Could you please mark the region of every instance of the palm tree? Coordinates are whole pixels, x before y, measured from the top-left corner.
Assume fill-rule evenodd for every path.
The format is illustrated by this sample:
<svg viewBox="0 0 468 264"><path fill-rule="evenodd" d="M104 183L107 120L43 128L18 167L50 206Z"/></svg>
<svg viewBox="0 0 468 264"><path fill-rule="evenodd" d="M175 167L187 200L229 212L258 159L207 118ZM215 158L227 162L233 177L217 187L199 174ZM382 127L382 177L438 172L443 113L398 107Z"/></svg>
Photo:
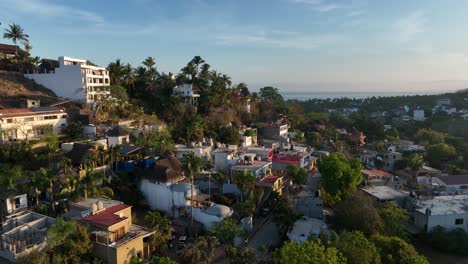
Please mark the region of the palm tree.
<svg viewBox="0 0 468 264"><path fill-rule="evenodd" d="M135 77L134 72L132 66L128 63L123 66L123 77L122 75L123 80L123 84L130 90L131 87L134 87Z"/></svg>
<svg viewBox="0 0 468 264"><path fill-rule="evenodd" d="M93 168L87 167L85 169L85 174L80 180L78 184L78 190L81 190L83 195L84 199L87 200L89 196L93 196L97 195L101 196L105 198L112 199L113 195L112 189L102 186L103 183L108 181L104 174L100 173L93 172Z"/></svg>
<svg viewBox="0 0 468 264"><path fill-rule="evenodd" d="M413 188L417 181L417 175L420 169L423 167L424 163L423 157L419 154L416 153L412 154L408 157L408 165L412 172L411 187Z"/></svg>
<svg viewBox="0 0 468 264"><path fill-rule="evenodd" d="M164 247L167 243L171 237L173 229L172 228L170 219L164 215L156 211L148 211L144 218L146 225L152 229L155 233L153 241L153 245L155 249L160 249Z"/></svg>
<svg viewBox="0 0 468 264"><path fill-rule="evenodd" d="M195 154L192 150L190 153L185 155L186 163L186 171L188 175L187 175L189 179L191 182L191 196L190 200L191 204L191 224L193 227L193 195L194 183L193 185L195 175L201 171L201 159L197 156Z"/></svg>
<svg viewBox="0 0 468 264"><path fill-rule="evenodd" d="M152 57L148 57L141 63L146 66L149 71L156 63L154 58Z"/></svg>
<svg viewBox="0 0 468 264"><path fill-rule="evenodd" d="M251 174L249 171L245 170L241 172L234 172L233 179L233 183L235 183L239 189L240 191L241 203L243 200L243 193L248 189L252 189L255 185L256 180L256 176Z"/></svg>
<svg viewBox="0 0 468 264"><path fill-rule="evenodd" d="M16 53L18 53L18 49L17 42L20 41L26 44L28 41L29 35L25 34L23 28L19 25L15 23L9 25L9 28L5 29L5 32L3 36L4 38L12 40L14 44L16 49Z"/></svg>
<svg viewBox="0 0 468 264"><path fill-rule="evenodd" d="M112 84L117 85L121 85L124 74L124 67L122 64L120 59L116 59L115 62L110 62L107 68L107 69L109 72L111 83Z"/></svg>

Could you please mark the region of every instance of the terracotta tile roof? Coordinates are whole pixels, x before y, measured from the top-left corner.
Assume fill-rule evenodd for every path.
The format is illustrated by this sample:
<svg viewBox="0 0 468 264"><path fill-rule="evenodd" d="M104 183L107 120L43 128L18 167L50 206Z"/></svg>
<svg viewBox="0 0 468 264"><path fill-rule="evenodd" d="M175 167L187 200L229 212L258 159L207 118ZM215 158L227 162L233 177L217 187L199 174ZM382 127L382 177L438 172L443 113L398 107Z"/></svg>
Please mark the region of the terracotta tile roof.
<svg viewBox="0 0 468 264"><path fill-rule="evenodd" d="M0 118L12 117L31 116L44 114L63 113L60 109L49 107L38 107L36 108L32 108L2 109L0 111Z"/></svg>
<svg viewBox="0 0 468 264"><path fill-rule="evenodd" d="M268 176L263 178L255 184L257 185L255 186L266 187L272 187L277 180L283 177L277 176Z"/></svg>
<svg viewBox="0 0 468 264"><path fill-rule="evenodd" d="M125 220L127 219L127 217L123 217L121 218L117 213L132 206L123 204L118 204L113 206L109 207L104 210L93 215L90 215L84 218L84 220L100 226L108 227Z"/></svg>
<svg viewBox="0 0 468 264"><path fill-rule="evenodd" d="M361 171L363 172L362 173L369 176L389 176L387 177L393 176L392 174L385 171L379 170L369 170L365 169Z"/></svg>

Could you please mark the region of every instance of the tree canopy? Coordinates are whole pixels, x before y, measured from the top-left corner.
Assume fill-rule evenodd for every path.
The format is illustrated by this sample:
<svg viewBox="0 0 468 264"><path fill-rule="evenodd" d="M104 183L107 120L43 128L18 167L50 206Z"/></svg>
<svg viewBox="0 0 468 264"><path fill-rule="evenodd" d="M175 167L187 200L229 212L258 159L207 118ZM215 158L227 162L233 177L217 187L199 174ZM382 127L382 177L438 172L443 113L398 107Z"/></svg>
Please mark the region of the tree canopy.
<svg viewBox="0 0 468 264"><path fill-rule="evenodd" d="M288 241L278 250L273 254L272 259L272 263L278 264L282 263L299 264L342 264L346 263L346 259L336 248L332 247L325 248L319 241L308 241L301 243L294 241Z"/></svg>

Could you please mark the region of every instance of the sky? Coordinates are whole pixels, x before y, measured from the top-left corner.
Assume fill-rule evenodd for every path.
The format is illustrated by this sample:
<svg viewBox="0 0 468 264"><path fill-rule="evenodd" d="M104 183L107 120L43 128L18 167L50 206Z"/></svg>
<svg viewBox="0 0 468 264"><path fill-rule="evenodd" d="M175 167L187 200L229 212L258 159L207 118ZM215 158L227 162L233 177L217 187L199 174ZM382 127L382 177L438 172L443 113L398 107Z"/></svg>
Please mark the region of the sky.
<svg viewBox="0 0 468 264"><path fill-rule="evenodd" d="M373 0L126 0L101 1L91 0L69 1L45 0L0 0L0 19L2 31L10 23L19 23L30 37L33 55L45 58L56 58L62 55L90 60L102 66L118 58L137 67L148 55L156 58L158 70L164 72L178 72L194 55L199 55L216 70L230 75L234 83L245 82L253 90L269 85L277 87L284 92L295 91L308 92L321 91L436 92L451 91L468 87L468 15L468 1L448 0L377 1ZM1 43L10 43L4 38Z"/></svg>

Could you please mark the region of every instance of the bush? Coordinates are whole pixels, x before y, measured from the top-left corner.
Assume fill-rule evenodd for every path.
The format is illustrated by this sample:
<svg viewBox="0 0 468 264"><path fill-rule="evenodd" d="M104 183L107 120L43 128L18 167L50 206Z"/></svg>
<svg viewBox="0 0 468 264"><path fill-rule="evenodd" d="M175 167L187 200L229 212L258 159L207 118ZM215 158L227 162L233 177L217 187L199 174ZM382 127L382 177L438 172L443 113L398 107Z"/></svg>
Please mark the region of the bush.
<svg viewBox="0 0 468 264"><path fill-rule="evenodd" d="M445 252L458 254L468 256L468 233L460 228L452 230L448 230L440 226L438 226L423 237L423 241L432 247L441 251Z"/></svg>

